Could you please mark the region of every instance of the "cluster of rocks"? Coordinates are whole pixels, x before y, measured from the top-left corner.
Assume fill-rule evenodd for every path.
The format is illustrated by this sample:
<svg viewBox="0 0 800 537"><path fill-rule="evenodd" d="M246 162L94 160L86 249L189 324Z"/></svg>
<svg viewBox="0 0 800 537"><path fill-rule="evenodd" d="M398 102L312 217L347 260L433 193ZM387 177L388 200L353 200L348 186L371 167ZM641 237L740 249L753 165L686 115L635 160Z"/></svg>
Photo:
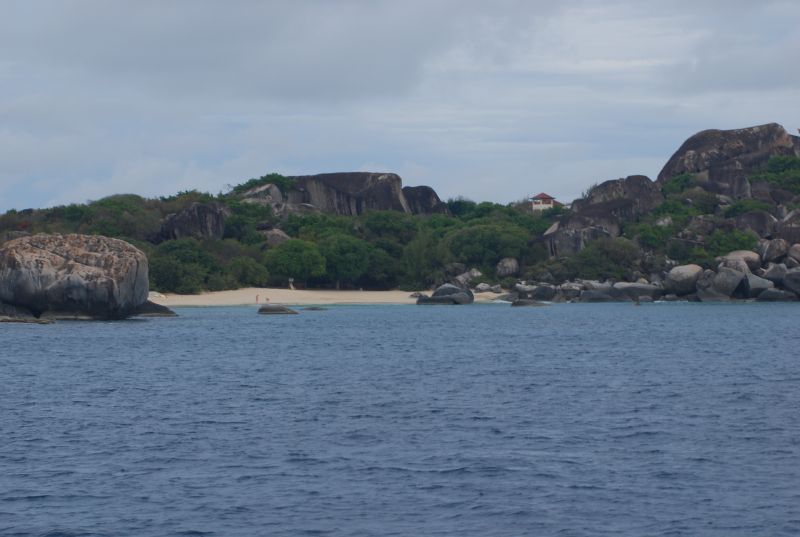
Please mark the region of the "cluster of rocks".
<svg viewBox="0 0 800 537"><path fill-rule="evenodd" d="M395 173L345 172L289 177L290 185L283 191L274 184L266 184L255 187L241 194L241 202L269 206L277 216L284 217L290 214L306 214L319 212L347 216L359 215L370 210L391 210L412 214L448 214L447 205L441 200L433 189L427 186L403 187L401 178Z"/></svg>
<svg viewBox="0 0 800 537"><path fill-rule="evenodd" d="M659 277L653 277L651 281L644 279L634 282L605 282L581 280L554 285L546 283L519 282L512 292L499 298L510 301L595 302L630 301L647 302L659 300L673 301L682 300L709 302L714 301L727 301L735 299L765 301L796 301L800 296L800 244L789 245L783 238L762 242L759 252L747 251L736 251L717 259L719 263L716 270L705 269L695 264L676 266Z"/></svg>
<svg viewBox="0 0 800 537"><path fill-rule="evenodd" d="M35 322L44 320L83 319L121 319L136 315L161 316L174 314L168 309L148 301L148 262L144 253L126 242L101 236L37 234L18 238L4 243L0 249L0 321Z"/></svg>

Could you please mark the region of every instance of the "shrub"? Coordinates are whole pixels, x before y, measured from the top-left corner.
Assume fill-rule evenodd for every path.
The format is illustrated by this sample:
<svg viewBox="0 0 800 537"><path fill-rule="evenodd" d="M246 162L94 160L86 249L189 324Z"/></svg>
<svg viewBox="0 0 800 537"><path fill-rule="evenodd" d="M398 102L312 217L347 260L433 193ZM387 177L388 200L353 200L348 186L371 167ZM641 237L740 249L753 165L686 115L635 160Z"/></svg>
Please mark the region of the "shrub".
<svg viewBox="0 0 800 537"><path fill-rule="evenodd" d="M678 194L688 189L693 187L697 184L693 175L689 173L683 173L678 175L677 175L667 181L662 187L662 193L666 196L673 194Z"/></svg>
<svg viewBox="0 0 800 537"><path fill-rule="evenodd" d="M753 175L749 178L751 182L758 181L765 181L796 194L800 194L800 157L792 156L774 156L769 159L764 170Z"/></svg>
<svg viewBox="0 0 800 537"><path fill-rule="evenodd" d="M602 280L609 279L622 280L629 279L633 271L639 269L642 251L632 242L624 238L607 238L593 241L575 255L566 260L566 266L571 278L577 277Z"/></svg>
<svg viewBox="0 0 800 537"><path fill-rule="evenodd" d="M752 199L742 199L737 201L725 209L724 214L725 218L731 218L752 211L765 211L770 212L774 207L770 204L763 201Z"/></svg>

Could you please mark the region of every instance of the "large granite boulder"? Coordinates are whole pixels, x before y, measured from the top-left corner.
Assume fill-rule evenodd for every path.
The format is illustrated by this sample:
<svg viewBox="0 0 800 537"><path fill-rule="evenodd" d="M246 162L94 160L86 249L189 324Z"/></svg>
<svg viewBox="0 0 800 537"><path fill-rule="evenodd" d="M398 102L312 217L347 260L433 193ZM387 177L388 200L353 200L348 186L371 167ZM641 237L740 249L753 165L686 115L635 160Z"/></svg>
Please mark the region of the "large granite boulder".
<svg viewBox="0 0 800 537"><path fill-rule="evenodd" d="M798 297L795 293L775 288L772 288L765 290L755 299L760 302L790 302L797 301Z"/></svg>
<svg viewBox="0 0 800 537"><path fill-rule="evenodd" d="M788 252L788 256L796 261L800 262L800 242L799 244L795 244L790 247Z"/></svg>
<svg viewBox="0 0 800 537"><path fill-rule="evenodd" d="M422 186L410 187L402 187L402 193L405 198L409 208L413 214L449 214L449 210L447 204L442 201L434 190L428 186Z"/></svg>
<svg viewBox="0 0 800 537"><path fill-rule="evenodd" d="M496 273L497 277L502 278L513 276L516 276L519 272L519 263L517 259L508 257L509 258L504 258L499 261L496 266Z"/></svg>
<svg viewBox="0 0 800 537"><path fill-rule="evenodd" d="M740 271L722 266L716 274L710 270L706 270L697 282L697 295L700 300L704 302L712 301L729 300L739 288L745 278L745 274Z"/></svg>
<svg viewBox="0 0 800 537"><path fill-rule="evenodd" d="M0 323L23 323L46 324L52 323L52 321L38 318L30 311L27 309L0 302Z"/></svg>
<svg viewBox="0 0 800 537"><path fill-rule="evenodd" d="M684 173L692 174L695 180L707 190L736 198L746 198L751 196L750 184L747 177L760 168L774 155L793 155L800 156L800 139L787 133L783 126L774 123L765 125L733 130L708 130L700 132L687 139L669 160L659 174L657 182L662 185L674 177Z"/></svg>
<svg viewBox="0 0 800 537"><path fill-rule="evenodd" d="M412 212L403 194L401 177L393 173L351 172L288 177L293 182L287 191L287 202L291 204L309 204L326 213L348 216L360 215L369 210L393 210L408 213Z"/></svg>
<svg viewBox="0 0 800 537"><path fill-rule="evenodd" d="M28 309L37 316L44 315L51 318L76 318L117 319L129 316L148 299L148 262L144 253L126 242L101 236L72 235L46 235L40 234L9 241L0 248L0 301Z"/></svg>
<svg viewBox="0 0 800 537"><path fill-rule="evenodd" d="M765 211L758 210L747 212L726 220L730 224L732 229L736 229L742 231L751 231L759 237L768 237L772 236L779 220L771 214Z"/></svg>
<svg viewBox="0 0 800 537"><path fill-rule="evenodd" d="M703 273L703 269L699 265L693 264L688 265L683 265L672 268L667 275L664 284L665 290L670 293L680 296L694 293L696 289L696 283Z"/></svg>
<svg viewBox="0 0 800 537"><path fill-rule="evenodd" d="M552 301L556 295L556 287L550 284L524 285L519 285L519 284L515 286L519 299L527 299L539 301Z"/></svg>
<svg viewBox="0 0 800 537"><path fill-rule="evenodd" d="M794 209L776 224L775 231L775 236L784 239L791 244L800 243L800 209Z"/></svg>
<svg viewBox="0 0 800 537"><path fill-rule="evenodd" d="M773 264L771 262L760 276L773 282L777 286L782 286L785 277L788 269L786 265L782 263Z"/></svg>
<svg viewBox="0 0 800 537"><path fill-rule="evenodd" d="M664 198L658 185L645 176L637 175L619 179L606 181L592 188L585 198L575 200L572 205L572 212L554 224L544 233L543 238L552 257L574 254L583 249L588 242L605 237L616 237L620 235L622 225L650 211L663 202Z"/></svg>
<svg viewBox="0 0 800 537"><path fill-rule="evenodd" d="M764 243L763 244L763 251L760 253L764 263L777 262L783 259L787 254L790 246L788 242L781 238L777 238Z"/></svg>
<svg viewBox="0 0 800 537"><path fill-rule="evenodd" d="M445 305L458 305L471 304L474 300L474 294L468 289L461 289L460 287L446 283L437 288L430 297L424 296L420 296L417 300L417 305L434 305L438 304Z"/></svg>
<svg viewBox="0 0 800 537"><path fill-rule="evenodd" d="M612 286L612 296L616 296L630 300L640 301L644 296L652 300L656 300L661 297L664 293L663 289L656 285L648 283L639 283L617 282Z"/></svg>
<svg viewBox="0 0 800 537"><path fill-rule="evenodd" d="M759 254L755 252L747 250L737 250L729 253L722 257L721 262L725 263L730 262L738 265L737 261L742 261L749 271L756 270L761 267L761 258ZM735 266L731 266L731 268L736 268Z"/></svg>
<svg viewBox="0 0 800 537"><path fill-rule="evenodd" d="M206 203L195 202L182 211L168 215L162 223L158 236L154 238L156 242L184 238L211 239L222 239L225 228L225 221L230 214L228 209L223 205L216 202Z"/></svg>
<svg viewBox="0 0 800 537"><path fill-rule="evenodd" d="M264 237L267 247L276 247L285 242L290 240L290 236L280 229L276 228L261 230L258 232Z"/></svg>
<svg viewBox="0 0 800 537"><path fill-rule="evenodd" d="M800 295L800 268L795 268L793 269L789 269L784 277L783 282L783 287L788 290L796 294Z"/></svg>
<svg viewBox="0 0 800 537"><path fill-rule="evenodd" d="M774 288L774 283L771 281L753 274L747 274L744 280L744 288L743 293L746 298L756 298L766 290Z"/></svg>

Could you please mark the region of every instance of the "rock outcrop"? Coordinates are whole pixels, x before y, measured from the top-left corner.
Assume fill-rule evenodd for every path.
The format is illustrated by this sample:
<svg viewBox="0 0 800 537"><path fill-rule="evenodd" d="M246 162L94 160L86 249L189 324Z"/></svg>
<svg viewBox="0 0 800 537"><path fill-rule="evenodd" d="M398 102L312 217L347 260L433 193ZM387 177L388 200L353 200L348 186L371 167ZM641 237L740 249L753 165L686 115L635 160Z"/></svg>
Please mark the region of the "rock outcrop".
<svg viewBox="0 0 800 537"><path fill-rule="evenodd" d="M658 185L645 176L635 175L620 179L607 181L592 188L586 197L574 201L572 205L572 214L566 216L549 228L544 235L550 256L561 256L577 253L590 241L605 237L616 237L620 235L621 227L625 222L631 221L650 211L663 202L664 198Z"/></svg>
<svg viewBox="0 0 800 537"><path fill-rule="evenodd" d="M243 203L252 203L271 207L276 216L284 218L292 214L311 214L317 212L347 216L355 216L371 210L392 210L412 214L448 214L448 209L432 188L425 186L403 187L401 178L393 173L353 172L343 172L287 177L288 182L283 191L276 185L269 183L252 188L239 195Z"/></svg>
<svg viewBox="0 0 800 537"><path fill-rule="evenodd" d="M765 165L769 158L776 155L789 155L800 156L800 138L788 134L782 126L771 122L771 124L732 130L706 130L698 133L686 140L669 160L659 174L657 181L661 185L678 175L688 172L706 190L736 198L751 198L751 186L747 178L756 170Z"/></svg>
<svg viewBox="0 0 800 537"><path fill-rule="evenodd" d="M449 210L447 204L442 201L434 190L428 186L422 186L410 187L402 187L402 193L405 198L409 208L413 214L449 214Z"/></svg>
<svg viewBox="0 0 800 537"><path fill-rule="evenodd" d="M148 299L148 263L145 254L126 242L101 236L71 235L46 235L40 234L8 241L0 249L0 301L29 310L37 317L44 315L49 318L121 319L130 315Z"/></svg>
<svg viewBox="0 0 800 537"><path fill-rule="evenodd" d="M431 297L423 295L419 296L417 300L417 305L458 305L471 304L474 300L474 294L468 289L463 289L455 285L449 284L443 284L435 290Z"/></svg>
<svg viewBox="0 0 800 537"><path fill-rule="evenodd" d="M216 202L208 203L195 202L181 212L168 215L163 222L159 233L154 242L185 238L210 239L222 239L225 228L225 221L229 214L228 208Z"/></svg>
<svg viewBox="0 0 800 537"><path fill-rule="evenodd" d="M680 296L690 294L695 292L696 285L704 270L699 265L691 264L674 267L668 273L664 282L665 290L669 293Z"/></svg>

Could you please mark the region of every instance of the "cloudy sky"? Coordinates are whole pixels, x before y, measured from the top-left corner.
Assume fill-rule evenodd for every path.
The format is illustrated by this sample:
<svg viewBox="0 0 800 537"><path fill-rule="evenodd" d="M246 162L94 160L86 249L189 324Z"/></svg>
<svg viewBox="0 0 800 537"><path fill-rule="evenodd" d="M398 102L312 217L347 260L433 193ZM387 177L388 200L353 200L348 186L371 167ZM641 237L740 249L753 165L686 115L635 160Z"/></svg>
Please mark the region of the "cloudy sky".
<svg viewBox="0 0 800 537"><path fill-rule="evenodd" d="M653 177L687 136L705 128L735 128L776 121L795 134L800 126L800 1L781 1L559 1L339 0L335 1L71 0L4 0L0 22L0 211L87 201L120 192L157 196L194 188L216 193L251 177L275 171L286 175L356 170L397 172L407 185L429 184L444 198L460 196L506 203L542 191L570 201L595 182L640 173Z"/></svg>

